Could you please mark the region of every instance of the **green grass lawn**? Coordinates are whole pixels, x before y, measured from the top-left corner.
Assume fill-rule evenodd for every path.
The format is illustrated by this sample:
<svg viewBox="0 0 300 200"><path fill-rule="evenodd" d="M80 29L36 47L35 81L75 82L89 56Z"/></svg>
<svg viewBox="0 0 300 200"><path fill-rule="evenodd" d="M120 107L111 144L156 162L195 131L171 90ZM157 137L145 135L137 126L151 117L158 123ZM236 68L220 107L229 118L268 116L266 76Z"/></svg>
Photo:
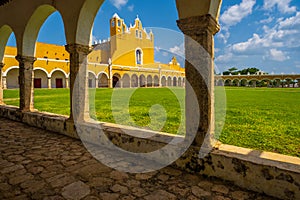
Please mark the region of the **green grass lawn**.
<svg viewBox="0 0 300 200"><path fill-rule="evenodd" d="M227 104L226 121L222 132L220 136L220 141L227 144L281 153L300 157L300 89L284 88L231 88L226 88ZM172 88L172 90L165 88L140 88L136 90L130 89L120 89L116 90L106 89L90 90L91 113L92 117L102 121L142 127L147 129L160 130L166 132L177 134L183 134L184 130L178 132L179 124L183 116L181 114L183 111L179 105L184 105L184 90L179 88ZM67 115L69 114L69 89L35 89L35 108L41 111L44 111ZM18 90L4 90L4 100L6 104L18 106ZM130 112L131 119L127 117ZM113 104L110 99L114 99Z"/></svg>

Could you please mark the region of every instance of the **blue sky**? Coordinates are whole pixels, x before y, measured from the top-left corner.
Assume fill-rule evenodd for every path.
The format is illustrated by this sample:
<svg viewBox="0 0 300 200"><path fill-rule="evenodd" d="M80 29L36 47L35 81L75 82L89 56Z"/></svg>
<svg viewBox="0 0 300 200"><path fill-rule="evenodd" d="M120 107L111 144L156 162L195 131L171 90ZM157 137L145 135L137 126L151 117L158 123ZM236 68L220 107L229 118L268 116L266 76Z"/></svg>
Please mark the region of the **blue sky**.
<svg viewBox="0 0 300 200"><path fill-rule="evenodd" d="M300 0L223 0L220 19L221 30L215 37L215 63L218 68L223 71L231 67L236 67L240 69L250 67L256 67L270 73L300 73ZM100 9L96 17L94 25L93 34L95 40L106 39L109 37L109 20L114 13L118 13L120 17L125 19L126 24L134 23L137 14L149 32L151 28L155 35L156 56L155 61L168 62L173 54L182 58L184 50L183 47L183 37L176 24L178 17L176 10L175 0L145 0L141 1L135 0L106 0ZM38 41L55 44L64 45L65 43L63 24L59 13L55 13L46 20L39 33ZM12 36L8 43L11 47L15 42Z"/></svg>

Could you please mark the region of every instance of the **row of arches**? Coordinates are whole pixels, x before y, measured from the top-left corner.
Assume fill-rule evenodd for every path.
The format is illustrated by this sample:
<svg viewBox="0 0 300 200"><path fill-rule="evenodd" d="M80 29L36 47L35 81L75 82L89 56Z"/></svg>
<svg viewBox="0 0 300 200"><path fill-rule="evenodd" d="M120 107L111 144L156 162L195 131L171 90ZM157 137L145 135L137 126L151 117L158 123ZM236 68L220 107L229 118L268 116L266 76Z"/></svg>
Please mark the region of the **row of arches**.
<svg viewBox="0 0 300 200"><path fill-rule="evenodd" d="M300 79L290 79L292 78L280 79L277 78L273 79L262 79L264 80L253 79L247 80L249 79L223 79L215 80L215 85L218 86L227 86L246 87L290 87L300 87Z"/></svg>
<svg viewBox="0 0 300 200"><path fill-rule="evenodd" d="M168 87L184 87L184 77L180 77L162 76L160 80L159 75L150 75L146 76L143 74L139 75L135 74L130 75L126 73L122 76L118 73L115 73L112 78L112 86L115 87L129 88L134 87ZM34 76L33 80L34 88L68 88L70 84L69 81L69 74L66 74L62 69L56 69L49 73L43 68L34 68ZM12 67L3 74L3 83L4 89L10 89L19 88L19 67ZM89 79L88 83L89 87L96 88L105 88L109 87L109 75L105 72L100 72L99 74L89 71Z"/></svg>
<svg viewBox="0 0 300 200"><path fill-rule="evenodd" d="M182 87L185 85L184 82L185 81L184 77L170 77L162 76L160 79L158 75L151 76L153 75L150 75L146 76L143 74L139 75L135 74L130 75L126 73L122 76L118 73L115 73L112 77L112 86L115 88L124 88L145 87ZM107 74L105 73L101 73L97 76L93 73L89 73L89 87L108 87L109 83L109 78Z"/></svg>

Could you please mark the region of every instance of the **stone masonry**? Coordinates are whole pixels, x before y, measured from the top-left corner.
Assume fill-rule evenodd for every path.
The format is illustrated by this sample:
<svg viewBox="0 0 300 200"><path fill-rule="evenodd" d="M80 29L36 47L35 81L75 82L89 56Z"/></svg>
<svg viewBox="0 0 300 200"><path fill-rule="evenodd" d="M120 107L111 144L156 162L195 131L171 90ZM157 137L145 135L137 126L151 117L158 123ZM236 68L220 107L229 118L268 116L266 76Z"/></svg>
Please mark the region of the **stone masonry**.
<svg viewBox="0 0 300 200"><path fill-rule="evenodd" d="M143 174L134 174L119 172L106 166L95 160L83 146L80 141L62 135L36 128L30 127L24 124L1 118L0 120L0 199L43 199L47 200L54 199L58 200L63 199L81 199L90 200L105 199L109 200L120 199L126 200L137 199L154 200L165 199L201 199L224 200L237 199L235 200L248 199L267 200L276 199L261 194L245 190L235 186L231 183L217 179L207 178L168 167L155 172Z"/></svg>

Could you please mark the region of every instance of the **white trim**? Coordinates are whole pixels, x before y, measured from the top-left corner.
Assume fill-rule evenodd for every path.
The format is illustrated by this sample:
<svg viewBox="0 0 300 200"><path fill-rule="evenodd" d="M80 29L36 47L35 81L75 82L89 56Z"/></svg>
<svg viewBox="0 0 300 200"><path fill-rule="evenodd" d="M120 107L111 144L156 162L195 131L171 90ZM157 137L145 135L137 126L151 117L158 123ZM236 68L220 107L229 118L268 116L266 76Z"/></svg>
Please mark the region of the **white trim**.
<svg viewBox="0 0 300 200"><path fill-rule="evenodd" d="M33 71L38 70L40 70L46 73L47 78L51 78L50 74L43 68L39 67L35 67L34 66Z"/></svg>
<svg viewBox="0 0 300 200"><path fill-rule="evenodd" d="M108 79L109 79L109 77L107 73L103 71L102 71L97 74L97 78L99 78L100 74L105 74Z"/></svg>
<svg viewBox="0 0 300 200"><path fill-rule="evenodd" d="M6 77L8 72L13 69L19 69L19 66L11 66L13 67L9 67L8 69L5 70L7 71L3 72L3 77Z"/></svg>
<svg viewBox="0 0 300 200"><path fill-rule="evenodd" d="M57 69L52 70L49 75L50 75L51 78L53 74L53 73L57 71L58 71L62 72L65 76L66 79L68 75L67 75L65 71L59 68L55 68Z"/></svg>
<svg viewBox="0 0 300 200"><path fill-rule="evenodd" d="M88 70L88 75L90 73L94 75L95 78L98 78L98 76L96 76L95 72L94 72L90 70Z"/></svg>

